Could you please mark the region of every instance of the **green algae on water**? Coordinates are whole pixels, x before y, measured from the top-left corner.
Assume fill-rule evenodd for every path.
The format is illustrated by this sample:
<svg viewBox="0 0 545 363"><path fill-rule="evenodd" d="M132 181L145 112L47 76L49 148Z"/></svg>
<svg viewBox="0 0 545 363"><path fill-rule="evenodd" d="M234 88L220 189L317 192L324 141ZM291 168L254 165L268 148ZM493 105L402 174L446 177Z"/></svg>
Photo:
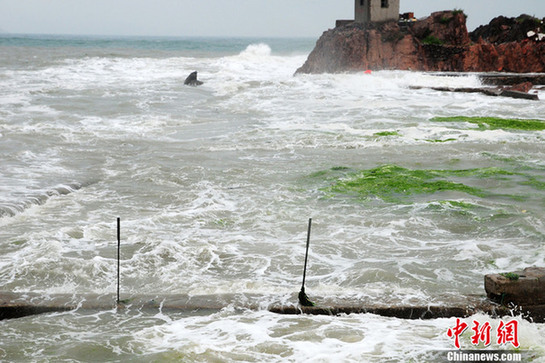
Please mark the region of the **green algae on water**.
<svg viewBox="0 0 545 363"><path fill-rule="evenodd" d="M449 205L452 207L467 210L472 210L478 208L478 206L474 204L466 202L453 200L449 200L447 201L441 201L438 203L445 205Z"/></svg>
<svg viewBox="0 0 545 363"><path fill-rule="evenodd" d="M319 181L323 186L319 189L330 197L341 195L356 197L361 200L381 199L386 202L410 203L409 196L423 196L441 192L457 192L479 197L497 197L520 201L524 201L530 198L529 194L496 193L490 190L481 189L477 186L464 184L470 180L474 181L479 185L483 185L495 188L509 189L518 186L529 187L538 191L545 191L545 181L542 176L527 172L517 172L495 167L489 167L466 169L441 170L425 169L409 169L391 164L387 164L363 171L341 166L313 173L309 177L314 182ZM453 201L449 201L451 207L467 211L471 210L471 205ZM322 184L327 182L327 186Z"/></svg>
<svg viewBox="0 0 545 363"><path fill-rule="evenodd" d="M348 175L346 177L339 179L331 186L326 191L337 194L351 194L363 199L368 199L376 197L389 202L399 202L403 197L418 194L431 194L443 191L457 191L476 196L486 196L485 192L477 188L448 180L445 180L447 176L452 175L453 171L435 170L414 170L408 169L395 165L384 165L376 168L362 171Z"/></svg>
<svg viewBox="0 0 545 363"><path fill-rule="evenodd" d="M449 138L447 139L426 139L425 141L432 143L444 143L448 142L457 141L457 139L455 138Z"/></svg>
<svg viewBox="0 0 545 363"><path fill-rule="evenodd" d="M435 117L430 120L434 122L466 122L476 124L480 130L490 130L503 129L512 130L535 131L540 131L545 130L545 120L525 119L512 119L493 117L479 117L457 116L452 117Z"/></svg>
<svg viewBox="0 0 545 363"><path fill-rule="evenodd" d="M534 177L529 177L528 180L521 183L523 185L527 185L533 187L534 189L541 190L545 190L545 182L543 181L541 181Z"/></svg>
<svg viewBox="0 0 545 363"><path fill-rule="evenodd" d="M378 137L396 136L400 136L399 132L395 131L381 131L383 132L378 132L373 134L373 136Z"/></svg>
<svg viewBox="0 0 545 363"><path fill-rule="evenodd" d="M430 202L426 208L426 210L436 212L443 213L447 213L458 216L465 217L469 217L476 220L479 219L475 213L485 208L483 208L475 204L458 200L440 200L438 201Z"/></svg>

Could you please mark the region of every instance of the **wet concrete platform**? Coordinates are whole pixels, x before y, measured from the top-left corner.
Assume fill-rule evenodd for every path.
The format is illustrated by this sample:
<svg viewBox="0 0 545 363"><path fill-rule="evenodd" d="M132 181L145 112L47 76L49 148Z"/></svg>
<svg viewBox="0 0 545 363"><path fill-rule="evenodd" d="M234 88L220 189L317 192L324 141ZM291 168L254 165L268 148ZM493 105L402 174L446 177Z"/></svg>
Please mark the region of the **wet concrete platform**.
<svg viewBox="0 0 545 363"><path fill-rule="evenodd" d="M506 86L514 85L526 82L530 82L535 85L545 85L545 74L541 73L479 73L477 74L482 83L487 85Z"/></svg>
<svg viewBox="0 0 545 363"><path fill-rule="evenodd" d="M518 73L496 72L431 72L428 74L440 76L466 77L469 75L475 75L480 79L483 85L496 86L511 86L526 82L531 82L534 86L545 85L545 73Z"/></svg>
<svg viewBox="0 0 545 363"><path fill-rule="evenodd" d="M369 314L406 319L430 319L456 317L465 318L481 312L494 317L521 315L528 320L541 323L545 323L545 305L511 309L493 302L485 296L472 296L449 299L449 303L437 303L426 305L383 304L356 300L345 300L333 298L311 298L318 305L314 307L303 307L298 304L296 293L286 301L279 301L278 297L262 295L246 294L202 295L197 296L181 295L170 295L156 296L148 295L130 296L117 304L115 295L99 295L89 294L83 295L57 294L45 295L29 293L0 292L0 320L18 318L45 313L73 311L93 311L121 309L132 309L153 312L167 312L210 313L229 307L241 310L265 310L280 314L307 314L318 315Z"/></svg>

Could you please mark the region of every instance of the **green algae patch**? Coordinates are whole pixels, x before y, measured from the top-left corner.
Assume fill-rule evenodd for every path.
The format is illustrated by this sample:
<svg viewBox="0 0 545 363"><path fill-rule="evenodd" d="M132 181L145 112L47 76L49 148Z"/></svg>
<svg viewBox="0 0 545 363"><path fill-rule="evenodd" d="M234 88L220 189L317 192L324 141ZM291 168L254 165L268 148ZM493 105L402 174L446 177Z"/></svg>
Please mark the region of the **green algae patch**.
<svg viewBox="0 0 545 363"><path fill-rule="evenodd" d="M438 203L445 205L455 208L457 208L465 210L473 210L478 208L480 207L476 205L471 203L461 201L449 200L447 201L441 201Z"/></svg>
<svg viewBox="0 0 545 363"><path fill-rule="evenodd" d="M512 119L493 117L477 117L455 116L453 117L435 117L430 120L434 122L465 122L474 124L478 126L479 130L493 130L500 129L509 130L540 131L545 130L545 120L525 119Z"/></svg>
<svg viewBox="0 0 545 363"><path fill-rule="evenodd" d="M455 138L450 138L446 139L426 139L425 141L432 143L443 143L457 141L457 139Z"/></svg>
<svg viewBox="0 0 545 363"><path fill-rule="evenodd" d="M450 215L478 220L477 213L485 209L478 205L472 203L456 200L439 200L441 201L430 202L426 208L427 211L438 212L444 214L448 213Z"/></svg>
<svg viewBox="0 0 545 363"><path fill-rule="evenodd" d="M521 183L523 185L527 185L533 187L533 188L541 191L545 190L545 182L543 181L541 181L534 177L529 177L528 180Z"/></svg>
<svg viewBox="0 0 545 363"><path fill-rule="evenodd" d="M373 134L373 136L378 137L398 136L400 136L399 132L395 131L381 131L383 132L378 132Z"/></svg>
<svg viewBox="0 0 545 363"><path fill-rule="evenodd" d="M410 204L416 202L431 202L437 207L444 207L451 212L470 213L481 211L475 205L449 200L441 202L442 197L452 198L452 193L462 193L481 198L497 198L523 202L535 197L542 198L542 193L545 188L545 178L539 169L534 169L517 171L507 170L497 167L486 167L466 169L410 169L392 164L387 164L366 170L359 170L341 166L313 173L306 177L307 182L318 184L317 189L323 193L325 198L348 197L363 201L381 200L388 203Z"/></svg>
<svg viewBox="0 0 545 363"><path fill-rule="evenodd" d="M508 279L513 281L517 281L518 280L520 276L518 274L511 272L507 273L500 273L500 275Z"/></svg>
<svg viewBox="0 0 545 363"><path fill-rule="evenodd" d="M413 195L432 194L444 191L455 191L481 197L487 194L480 189L446 179L447 177L458 173L457 171L439 170L413 170L394 165L384 165L373 169L365 170L347 175L343 178L339 179L332 185L325 190L329 193L355 195L362 199L369 199L376 197L388 202L400 202L404 197ZM463 175L472 172L467 170L459 173Z"/></svg>

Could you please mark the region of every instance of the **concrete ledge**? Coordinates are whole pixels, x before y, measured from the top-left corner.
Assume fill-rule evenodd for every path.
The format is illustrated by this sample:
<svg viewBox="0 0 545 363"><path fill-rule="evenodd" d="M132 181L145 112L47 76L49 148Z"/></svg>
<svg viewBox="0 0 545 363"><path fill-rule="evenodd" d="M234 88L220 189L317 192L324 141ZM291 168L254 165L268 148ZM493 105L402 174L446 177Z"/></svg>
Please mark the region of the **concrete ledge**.
<svg viewBox="0 0 545 363"><path fill-rule="evenodd" d="M369 306L365 307L357 306L304 307L300 306L271 306L268 311L281 314L299 314L322 315L363 314L368 313L388 317L393 317L401 319L419 319L423 320L455 317L466 318L478 313L483 313L494 318L500 318L506 316L521 316L530 322L545 323L545 305L539 305L524 307L516 307L510 308L492 303L488 301L484 301L483 303L476 306Z"/></svg>
<svg viewBox="0 0 545 363"><path fill-rule="evenodd" d="M393 317L403 319L430 319L454 317L466 317L472 315L473 310L463 307L416 306L370 306L366 307L356 306L306 307L293 305L291 306L271 306L268 311L281 314L299 314L322 315L362 314L368 313L388 317Z"/></svg>
<svg viewBox="0 0 545 363"><path fill-rule="evenodd" d="M441 87L426 87L427 88L432 90L444 92L471 93L481 93L490 96L498 97L499 96L520 99L532 100L539 101L539 96L536 94L521 92L520 91L506 90L494 88L463 88ZM421 89L425 87L418 86L410 86L409 89Z"/></svg>
<svg viewBox="0 0 545 363"><path fill-rule="evenodd" d="M403 319L430 319L456 317L464 318L480 312L496 317L511 315L521 315L530 321L545 322L545 305L511 309L497 304L482 296L461 297L442 306L437 305L425 306L382 305L361 301L311 297L317 303L317 307L304 307L279 301L278 297L252 294L235 294L194 296L184 295L166 295L162 296L142 295L129 297L117 305L115 295L72 295L64 294L46 295L23 293L0 292L0 320L24 317L43 313L72 311L93 311L123 309L131 310L188 312L192 314L215 312L227 307L243 310L267 310L274 313L283 314L339 315L346 314L363 314L367 313ZM293 294L288 300L297 302L297 295Z"/></svg>
<svg viewBox="0 0 545 363"><path fill-rule="evenodd" d="M531 82L535 85L545 85L545 74L541 73L522 73L518 74L512 73L480 73L478 75L482 82L487 85L494 85L499 86L514 85L519 84L525 82Z"/></svg>
<svg viewBox="0 0 545 363"><path fill-rule="evenodd" d="M66 311L73 310L65 307L53 306L42 306L20 305L12 305L10 306L0 306L0 320L8 319L12 319L19 318L32 315L36 315L45 313Z"/></svg>
<svg viewBox="0 0 545 363"><path fill-rule="evenodd" d="M545 73L512 73L490 72L430 72L430 74L440 76L448 76L455 77L473 75L478 77L484 85L493 86L512 86L530 81L534 86L541 85L545 85Z"/></svg>
<svg viewBox="0 0 545 363"><path fill-rule="evenodd" d="M94 311L120 309L125 309L175 311L218 311L229 306L234 306L238 308L257 310L261 308L255 302L262 300L264 296L248 294L202 295L197 296L181 295L141 295L125 297L118 305L116 301L116 296L112 294L105 295L91 294L76 295L64 294L13 293L0 291L0 320L52 312L77 311Z"/></svg>

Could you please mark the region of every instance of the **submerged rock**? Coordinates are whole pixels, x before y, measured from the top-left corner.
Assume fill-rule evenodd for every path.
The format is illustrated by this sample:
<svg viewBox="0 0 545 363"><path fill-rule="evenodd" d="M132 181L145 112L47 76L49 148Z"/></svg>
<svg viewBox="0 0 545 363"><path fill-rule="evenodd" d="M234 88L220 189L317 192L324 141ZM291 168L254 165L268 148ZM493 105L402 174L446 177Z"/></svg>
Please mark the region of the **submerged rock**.
<svg viewBox="0 0 545 363"><path fill-rule="evenodd" d="M533 85L533 83L528 81L529 82L523 82L506 88L506 90L515 91L520 92L527 93L532 89Z"/></svg>
<svg viewBox="0 0 545 363"><path fill-rule="evenodd" d="M402 26L395 22L365 25L354 23L346 24L324 32L303 66L298 69L296 73L333 73L353 71L392 69L425 71L488 72L540 73L545 72L545 41L537 41L527 35L532 23L535 34L541 34L541 20L529 20L525 17L521 25L508 28L498 26L505 34L491 30L497 25L490 25L471 34L467 31L465 14L460 11L444 11L434 13L410 26ZM500 20L493 20L490 24L496 24Z"/></svg>
<svg viewBox="0 0 545 363"><path fill-rule="evenodd" d="M197 71L193 71L186 79L185 78L184 85L197 86L202 85L203 83L203 82L198 80L197 77Z"/></svg>

